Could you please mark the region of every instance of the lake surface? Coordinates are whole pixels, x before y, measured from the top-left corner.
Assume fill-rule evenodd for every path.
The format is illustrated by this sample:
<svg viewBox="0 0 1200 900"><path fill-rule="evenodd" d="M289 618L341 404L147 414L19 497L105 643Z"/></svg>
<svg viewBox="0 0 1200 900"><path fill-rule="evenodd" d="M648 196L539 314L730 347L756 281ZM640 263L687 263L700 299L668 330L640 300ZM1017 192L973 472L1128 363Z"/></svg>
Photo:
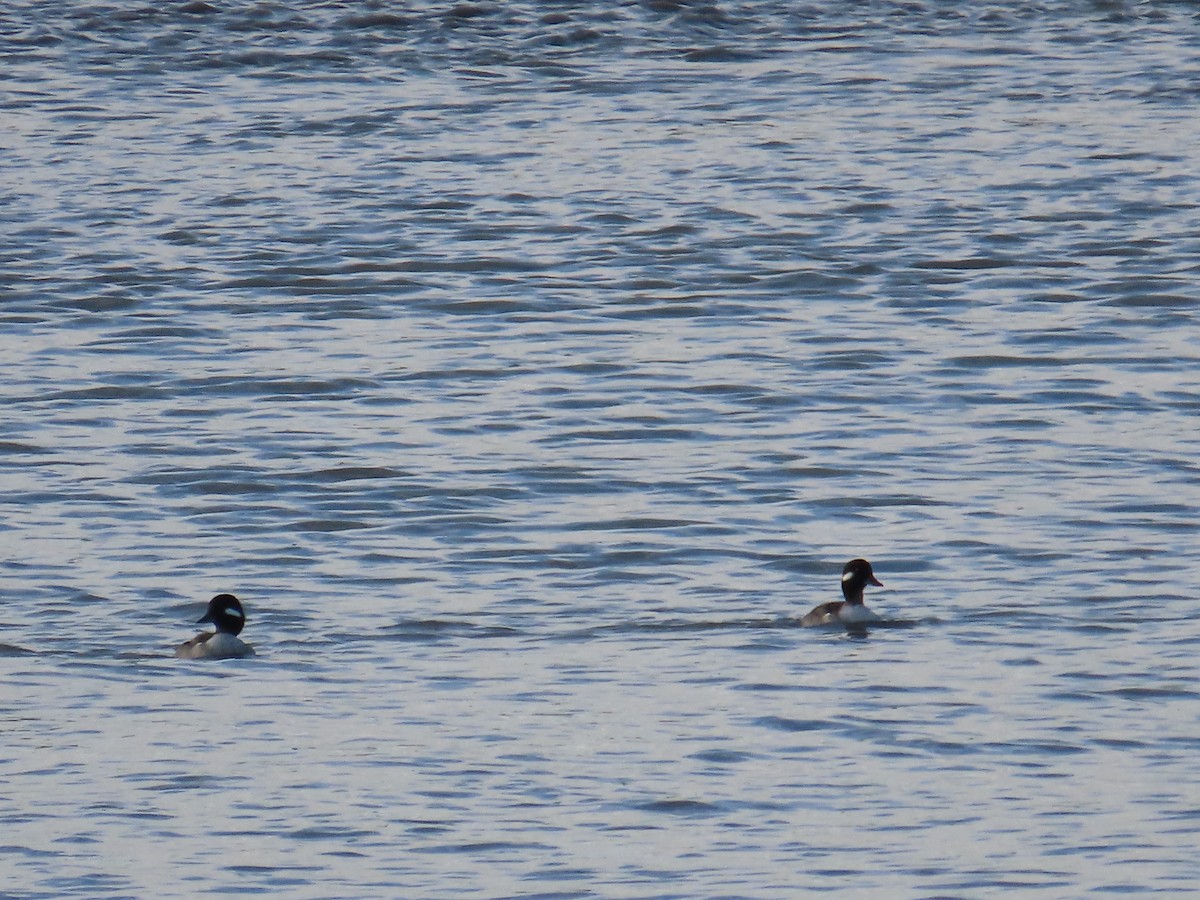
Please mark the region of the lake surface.
<svg viewBox="0 0 1200 900"><path fill-rule="evenodd" d="M1184 896L1200 881L1200 721L1197 512L1200 501L1200 19L1191 3L886 3L53 3L16 0L0 11L0 723L0 869L5 897L796 898ZM255 659L205 663L171 658L212 595L225 590L244 599ZM837 597L842 564L866 556L885 585L867 592L886 624L862 634L797 627L808 608Z"/></svg>

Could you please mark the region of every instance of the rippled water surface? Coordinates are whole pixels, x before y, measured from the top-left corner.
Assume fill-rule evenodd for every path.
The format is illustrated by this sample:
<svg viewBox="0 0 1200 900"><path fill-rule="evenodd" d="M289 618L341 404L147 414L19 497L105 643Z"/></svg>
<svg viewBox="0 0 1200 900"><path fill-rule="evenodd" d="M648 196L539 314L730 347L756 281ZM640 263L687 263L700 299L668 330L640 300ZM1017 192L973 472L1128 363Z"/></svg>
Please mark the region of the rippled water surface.
<svg viewBox="0 0 1200 900"><path fill-rule="evenodd" d="M1200 499L1200 141L1200 19L1191 3L217 3L16 3L0 10L0 505L0 825L5 897L192 897L196 896L690 898L1187 895L1200 878L1200 713L1196 514ZM243 597L255 659L204 664L171 658L210 596L223 590ZM886 622L864 634L796 627L806 609L837 597L842 563L867 556L886 587L867 594Z"/></svg>

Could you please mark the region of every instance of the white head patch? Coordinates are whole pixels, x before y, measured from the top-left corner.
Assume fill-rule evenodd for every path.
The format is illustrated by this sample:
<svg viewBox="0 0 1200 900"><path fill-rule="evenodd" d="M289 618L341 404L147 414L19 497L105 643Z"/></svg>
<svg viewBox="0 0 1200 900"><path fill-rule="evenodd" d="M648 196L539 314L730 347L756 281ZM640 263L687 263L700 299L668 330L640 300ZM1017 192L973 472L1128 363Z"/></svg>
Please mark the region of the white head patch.
<svg viewBox="0 0 1200 900"><path fill-rule="evenodd" d="M847 582L851 580L855 577L855 573L852 571L848 571L843 574L841 580L843 583Z"/></svg>
<svg viewBox="0 0 1200 900"><path fill-rule="evenodd" d="M223 611L225 615L235 617L240 619L244 619L244 615L242 611L235 608L227 608Z"/></svg>

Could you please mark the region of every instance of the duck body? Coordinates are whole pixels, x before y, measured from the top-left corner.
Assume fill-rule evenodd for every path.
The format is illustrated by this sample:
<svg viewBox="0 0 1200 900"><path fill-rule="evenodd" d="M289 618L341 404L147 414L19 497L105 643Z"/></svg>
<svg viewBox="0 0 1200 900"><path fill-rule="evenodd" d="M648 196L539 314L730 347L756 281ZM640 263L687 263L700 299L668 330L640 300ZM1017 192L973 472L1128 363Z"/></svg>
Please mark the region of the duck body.
<svg viewBox="0 0 1200 900"><path fill-rule="evenodd" d="M882 583L875 577L870 563L864 559L854 559L844 565L841 582L844 600L825 603L818 606L802 617L800 624L805 627L839 624L852 626L881 621L880 617L866 606L863 597L865 586L869 584L882 587Z"/></svg>
<svg viewBox="0 0 1200 900"><path fill-rule="evenodd" d="M175 652L176 659L215 659L242 658L255 655L253 648L238 637L245 623L245 613L239 600L233 594L218 594L209 603L205 614L197 623L212 623L216 631L202 633L180 645Z"/></svg>

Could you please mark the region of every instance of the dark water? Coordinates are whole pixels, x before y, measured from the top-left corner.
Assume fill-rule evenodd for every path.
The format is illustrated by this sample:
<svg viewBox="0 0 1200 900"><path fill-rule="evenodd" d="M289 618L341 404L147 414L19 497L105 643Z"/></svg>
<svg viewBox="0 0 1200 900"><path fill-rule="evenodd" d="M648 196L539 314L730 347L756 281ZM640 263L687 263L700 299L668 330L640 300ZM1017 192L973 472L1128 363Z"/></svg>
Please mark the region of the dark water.
<svg viewBox="0 0 1200 900"><path fill-rule="evenodd" d="M494 4L13 2L0 10L0 542L1 870L7 897L192 897L222 893L308 897L1047 897L1190 893L1200 875L1200 628L1196 625L1200 270L1200 17L1188 3L514 3ZM257 659L205 665L170 659L210 595L229 589L245 600ZM841 563L862 554L887 586L867 596L891 624L860 635L797 629L797 616L836 595Z"/></svg>

